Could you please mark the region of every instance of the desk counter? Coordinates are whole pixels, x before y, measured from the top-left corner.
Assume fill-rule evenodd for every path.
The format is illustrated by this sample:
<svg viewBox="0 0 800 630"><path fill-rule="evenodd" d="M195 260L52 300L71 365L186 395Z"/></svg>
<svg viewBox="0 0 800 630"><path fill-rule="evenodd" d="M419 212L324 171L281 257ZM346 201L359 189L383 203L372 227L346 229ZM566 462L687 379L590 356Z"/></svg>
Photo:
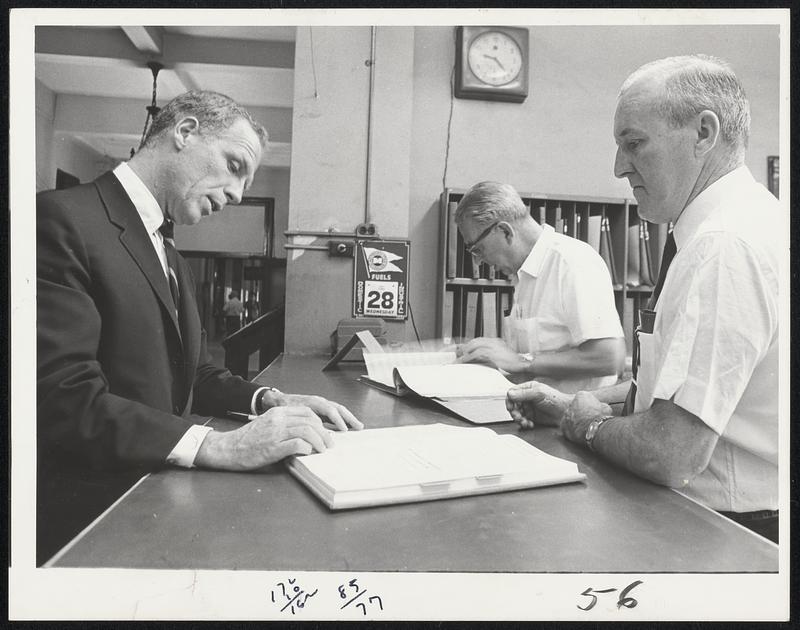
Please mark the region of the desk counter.
<svg viewBox="0 0 800 630"><path fill-rule="evenodd" d="M148 475L95 524L55 556L50 566L202 569L443 572L737 572L778 572L778 546L670 490L640 479L605 462L585 448L567 442L554 428L540 427L526 432L511 423L490 426L500 433L515 433L552 455L575 461L587 477L586 482L490 495L331 512L279 464L253 474L169 469ZM258 377L258 381L292 393L315 393L345 404L370 428L437 422L466 426L427 400L396 397L356 381L364 365L345 365L322 373L322 358L281 356ZM230 422L218 421L218 428L230 427Z"/></svg>

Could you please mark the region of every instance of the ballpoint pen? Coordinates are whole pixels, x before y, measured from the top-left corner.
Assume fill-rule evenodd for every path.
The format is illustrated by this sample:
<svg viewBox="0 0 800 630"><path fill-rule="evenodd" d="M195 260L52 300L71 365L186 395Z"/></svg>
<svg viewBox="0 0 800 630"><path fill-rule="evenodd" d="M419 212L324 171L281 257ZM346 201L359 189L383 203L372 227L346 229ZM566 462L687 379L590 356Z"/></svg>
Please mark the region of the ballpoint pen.
<svg viewBox="0 0 800 630"><path fill-rule="evenodd" d="M236 420L245 421L251 421L258 417L254 415L240 412L228 411L225 414L229 417Z"/></svg>

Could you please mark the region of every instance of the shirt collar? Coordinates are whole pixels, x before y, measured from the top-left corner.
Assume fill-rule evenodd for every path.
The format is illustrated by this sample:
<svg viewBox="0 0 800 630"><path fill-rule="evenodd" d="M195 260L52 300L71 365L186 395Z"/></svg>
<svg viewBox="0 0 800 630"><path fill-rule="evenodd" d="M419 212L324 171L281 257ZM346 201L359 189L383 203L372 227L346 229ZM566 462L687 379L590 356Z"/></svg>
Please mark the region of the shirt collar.
<svg viewBox="0 0 800 630"><path fill-rule="evenodd" d="M547 223L542 226L542 232L529 253L518 272L518 277L523 272L534 277L538 277L546 256L548 252L551 248L555 238L555 229Z"/></svg>
<svg viewBox="0 0 800 630"><path fill-rule="evenodd" d="M112 171L125 190L135 207L143 222L148 233L152 234L158 230L162 224L165 217L164 213L148 188L129 166L126 162L122 162Z"/></svg>
<svg viewBox="0 0 800 630"><path fill-rule="evenodd" d="M726 198L739 198L742 191L754 183L754 179L748 168L743 165L724 175L702 191L683 211L676 222L673 231L677 249L679 249L692 238L700 226L711 214L715 209L721 206Z"/></svg>

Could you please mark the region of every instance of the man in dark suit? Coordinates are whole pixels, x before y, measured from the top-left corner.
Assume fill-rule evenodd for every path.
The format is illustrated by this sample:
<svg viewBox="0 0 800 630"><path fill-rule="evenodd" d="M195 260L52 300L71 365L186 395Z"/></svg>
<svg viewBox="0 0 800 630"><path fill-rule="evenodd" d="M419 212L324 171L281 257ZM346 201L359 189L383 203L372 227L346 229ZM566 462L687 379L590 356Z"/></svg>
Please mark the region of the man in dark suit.
<svg viewBox="0 0 800 630"><path fill-rule="evenodd" d="M253 384L211 364L200 323L190 267L175 251L169 232L172 223L193 224L230 203L238 203L259 165L267 137L265 129L229 97L211 92L188 92L171 101L158 113L138 154L92 183L62 191L41 193L37 198L37 373L38 429L37 562L41 563L111 503L142 474L166 465L234 470L256 469L291 455L325 450L332 442L322 418L340 430L364 426L344 407L320 397L291 395ZM223 416L232 410L258 417L230 432L215 432L205 425L209 416Z"/></svg>

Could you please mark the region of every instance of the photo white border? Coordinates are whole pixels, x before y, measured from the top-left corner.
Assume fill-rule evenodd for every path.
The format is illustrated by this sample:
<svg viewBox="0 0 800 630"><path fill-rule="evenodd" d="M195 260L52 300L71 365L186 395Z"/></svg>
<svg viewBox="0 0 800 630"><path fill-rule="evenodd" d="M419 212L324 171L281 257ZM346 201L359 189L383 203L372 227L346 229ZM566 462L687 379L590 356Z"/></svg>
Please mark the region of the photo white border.
<svg viewBox="0 0 800 630"><path fill-rule="evenodd" d="M11 301L11 493L11 566L9 570L9 619L283 619L379 619L570 620L787 620L789 615L789 358L790 354L789 231L789 9L708 10L704 9L610 10L586 9L362 10L326 9L304 10L252 9L228 10L162 9L11 9L10 14L10 141L9 145ZM664 25L779 24L781 39L780 100L780 151L782 172L780 196L786 217L786 230L775 229L784 249L780 394L782 417L780 432L781 550L778 574L546 574L366 573L127 570L123 569L35 569L35 415L35 182L34 27L38 25L169 25L184 24L255 25L440 25L489 23L541 25ZM337 587L355 576L365 588L381 597L385 609L365 617L355 610L340 610ZM318 593L298 614L282 613L270 600L270 591L289 576ZM643 582L630 593L638 601L635 608L616 608L616 594L602 598L589 613L576 608L587 601L579 595L586 587L621 589L637 579Z"/></svg>

